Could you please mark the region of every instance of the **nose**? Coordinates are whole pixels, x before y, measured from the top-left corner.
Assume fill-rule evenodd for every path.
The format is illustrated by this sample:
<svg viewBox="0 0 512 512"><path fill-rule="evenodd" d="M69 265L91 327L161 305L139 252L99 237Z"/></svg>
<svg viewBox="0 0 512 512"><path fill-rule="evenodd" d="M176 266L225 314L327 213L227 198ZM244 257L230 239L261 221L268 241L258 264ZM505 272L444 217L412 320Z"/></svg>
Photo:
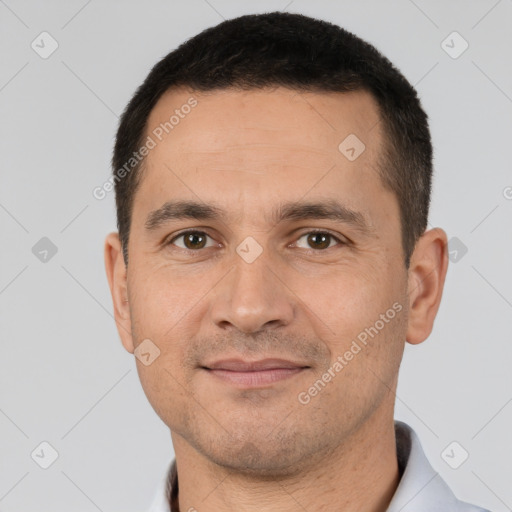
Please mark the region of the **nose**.
<svg viewBox="0 0 512 512"><path fill-rule="evenodd" d="M296 309L296 303L292 292L285 282L282 275L265 250L260 254L252 263L245 260L237 253L233 255L233 268L215 288L215 292L212 298L211 314L213 322L219 327L225 329L231 326L247 334L253 334L269 328L275 328L287 326L292 322Z"/></svg>

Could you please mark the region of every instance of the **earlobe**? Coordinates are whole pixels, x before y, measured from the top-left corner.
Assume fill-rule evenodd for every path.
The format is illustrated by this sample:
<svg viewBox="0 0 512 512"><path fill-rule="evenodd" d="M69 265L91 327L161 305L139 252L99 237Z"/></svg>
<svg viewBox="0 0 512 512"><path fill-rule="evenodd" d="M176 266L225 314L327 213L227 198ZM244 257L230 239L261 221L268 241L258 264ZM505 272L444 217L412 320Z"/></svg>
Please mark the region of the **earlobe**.
<svg viewBox="0 0 512 512"><path fill-rule="evenodd" d="M424 341L431 333L435 317L440 305L448 264L447 235L441 228L433 228L425 233L419 238L412 256L409 271L408 287L409 311L408 326L406 340L412 344L418 344Z"/></svg>
<svg viewBox="0 0 512 512"><path fill-rule="evenodd" d="M131 331L131 325L130 310L128 301L127 278L127 271L122 252L121 245L118 233L114 232L106 236L104 252L105 268L113 302L114 316L119 334L123 345L128 352L133 353L134 349L133 341Z"/></svg>

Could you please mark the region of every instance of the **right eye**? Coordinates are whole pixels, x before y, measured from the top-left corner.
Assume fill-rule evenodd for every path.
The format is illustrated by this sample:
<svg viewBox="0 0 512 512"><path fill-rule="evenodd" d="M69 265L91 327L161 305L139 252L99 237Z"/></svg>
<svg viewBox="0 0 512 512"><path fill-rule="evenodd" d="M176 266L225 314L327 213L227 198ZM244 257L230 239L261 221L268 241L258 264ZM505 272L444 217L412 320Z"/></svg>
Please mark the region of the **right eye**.
<svg viewBox="0 0 512 512"><path fill-rule="evenodd" d="M210 238L209 235L202 231L194 230L188 230L183 232L182 232L171 239L166 245L175 245L180 248L185 250L192 251L196 251L199 249L207 248L206 244L207 238ZM183 246L175 243L175 241L183 238Z"/></svg>

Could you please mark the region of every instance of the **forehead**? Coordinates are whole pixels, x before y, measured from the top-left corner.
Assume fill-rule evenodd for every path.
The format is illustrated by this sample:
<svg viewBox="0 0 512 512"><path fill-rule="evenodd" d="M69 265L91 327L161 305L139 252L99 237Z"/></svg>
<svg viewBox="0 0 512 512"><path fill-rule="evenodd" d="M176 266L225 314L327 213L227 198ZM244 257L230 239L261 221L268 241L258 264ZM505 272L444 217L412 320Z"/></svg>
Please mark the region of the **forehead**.
<svg viewBox="0 0 512 512"><path fill-rule="evenodd" d="M367 91L345 93L315 92L306 93L278 87L243 91L231 89L202 92L184 89L170 90L161 97L149 116L145 135L156 143L146 158L141 186L135 197L134 208L138 203L146 212L159 207L170 199L191 199L224 205L225 210L251 211L255 217L264 208L285 199L296 201L309 195L343 199L344 204L369 213L385 206L383 200L393 200L384 189L376 172L382 138L377 103ZM382 192L381 197L371 197Z"/></svg>
<svg viewBox="0 0 512 512"><path fill-rule="evenodd" d="M368 150L366 158L377 148L380 138L379 114L376 102L369 92L363 91L344 93L322 92L301 92L281 87L270 89L253 89L245 91L229 89L201 92L181 88L168 91L160 99L149 115L146 131L157 139L168 139L167 151L174 149L182 155L206 153L212 158L229 153L232 158L236 158L237 149L242 145L245 152L259 153L260 145L265 145L265 156L279 155L279 148L285 148L296 153L299 160L307 153L319 156L340 156L339 144L350 135L356 135L365 145ZM152 157L159 153L153 151Z"/></svg>

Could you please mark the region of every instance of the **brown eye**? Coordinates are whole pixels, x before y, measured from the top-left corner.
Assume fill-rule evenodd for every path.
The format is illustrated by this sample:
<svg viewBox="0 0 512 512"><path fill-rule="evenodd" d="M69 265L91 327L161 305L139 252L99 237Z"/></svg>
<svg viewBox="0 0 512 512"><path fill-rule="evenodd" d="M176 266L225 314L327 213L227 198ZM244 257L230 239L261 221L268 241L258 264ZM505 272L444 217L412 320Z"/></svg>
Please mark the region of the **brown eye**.
<svg viewBox="0 0 512 512"><path fill-rule="evenodd" d="M331 234L327 232L317 231L306 233L298 239L306 238L307 245L309 246L304 248L311 249L324 250L330 248L332 239L336 241L340 244L342 243L338 238Z"/></svg>
<svg viewBox="0 0 512 512"><path fill-rule="evenodd" d="M169 242L169 245L174 244L183 249L190 250L196 250L205 248L206 246L208 236L206 233L199 231L188 231L178 235ZM183 245L177 244L174 243L179 239L183 239Z"/></svg>
<svg viewBox="0 0 512 512"><path fill-rule="evenodd" d="M318 233L313 233L308 235L307 240L310 245L314 248L323 249L327 248L330 244L330 235L326 234Z"/></svg>

